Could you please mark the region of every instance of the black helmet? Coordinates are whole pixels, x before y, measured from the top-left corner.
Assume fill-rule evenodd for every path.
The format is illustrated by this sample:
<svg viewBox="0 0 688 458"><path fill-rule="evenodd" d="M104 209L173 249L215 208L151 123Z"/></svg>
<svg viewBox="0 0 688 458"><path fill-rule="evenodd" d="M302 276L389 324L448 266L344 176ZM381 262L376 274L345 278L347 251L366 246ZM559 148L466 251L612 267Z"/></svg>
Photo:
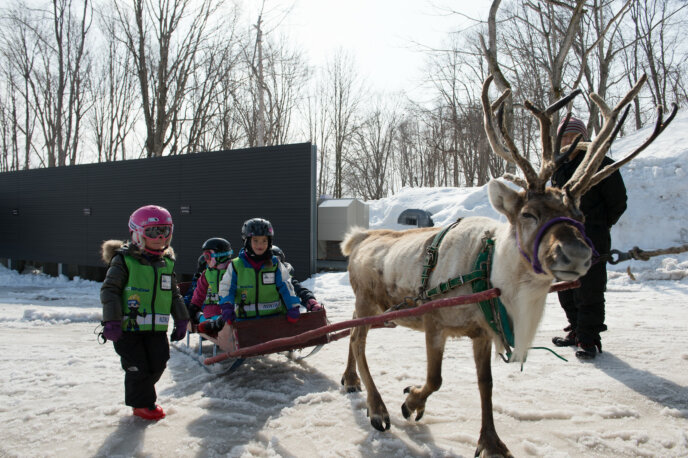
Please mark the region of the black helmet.
<svg viewBox="0 0 688 458"><path fill-rule="evenodd" d="M218 263L226 262L230 258L233 253L230 242L223 238L215 237L207 240L203 243L202 248L203 252L212 250L213 252L212 257L216 259Z"/></svg>
<svg viewBox="0 0 688 458"><path fill-rule="evenodd" d="M274 235L274 231L270 221L260 218L253 218L244 222L242 227L241 234L245 247L247 246L251 237L256 236L267 236L269 246L272 246L272 240Z"/></svg>
<svg viewBox="0 0 688 458"><path fill-rule="evenodd" d="M203 254L199 256L197 263L197 272L199 272L205 269L207 264L206 260L204 255Z"/></svg>
<svg viewBox="0 0 688 458"><path fill-rule="evenodd" d="M272 254L278 258L282 263L286 263L286 258L284 253L282 249L276 245L272 245Z"/></svg>

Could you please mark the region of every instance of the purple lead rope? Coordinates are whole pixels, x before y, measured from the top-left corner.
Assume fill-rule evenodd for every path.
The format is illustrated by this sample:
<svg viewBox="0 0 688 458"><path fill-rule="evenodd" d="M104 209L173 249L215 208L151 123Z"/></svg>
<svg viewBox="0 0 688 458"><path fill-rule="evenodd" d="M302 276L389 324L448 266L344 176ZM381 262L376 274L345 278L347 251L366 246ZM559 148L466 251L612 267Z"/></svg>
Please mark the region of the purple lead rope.
<svg viewBox="0 0 688 458"><path fill-rule="evenodd" d="M596 262L599 255L590 239L586 235L583 224L577 220L567 217L557 217L550 220L540 228L536 236L533 246L533 257L532 261L522 248L520 237L517 230L517 239L519 251L531 265L535 273L540 274L544 273L538 257L538 253L539 245L544 234L551 226L561 223L567 223L572 225L579 230L587 245L591 248Z"/></svg>

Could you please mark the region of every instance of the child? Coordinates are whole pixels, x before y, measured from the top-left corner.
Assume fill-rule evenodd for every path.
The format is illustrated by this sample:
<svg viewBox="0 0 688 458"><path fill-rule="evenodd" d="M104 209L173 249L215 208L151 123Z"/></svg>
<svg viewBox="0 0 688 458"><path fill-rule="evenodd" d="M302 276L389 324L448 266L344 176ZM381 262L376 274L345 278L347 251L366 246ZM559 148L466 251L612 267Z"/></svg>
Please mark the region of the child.
<svg viewBox="0 0 688 458"><path fill-rule="evenodd" d="M272 252L278 259L282 263L286 266L291 278L291 282L294 288L295 293L300 300L300 303L309 311L317 311L323 309L316 299L312 291L302 285L297 279L293 277L294 270L292 265L286 261L286 257L282 249L276 245L272 245Z"/></svg>
<svg viewBox="0 0 688 458"><path fill-rule="evenodd" d="M174 254L170 245L173 229L172 217L166 209L155 205L147 205L133 212L129 220L131 243L112 240L104 242L102 248L102 258L109 266L100 294L103 307L104 337L113 342L115 350L120 357L122 367L125 371L125 404L132 407L134 415L147 420L158 420L165 417L165 413L156 402L155 384L163 374L169 355L169 345L167 334L170 313L176 323L170 339L177 342L185 336L188 323L188 313L176 283Z"/></svg>
<svg viewBox="0 0 688 458"><path fill-rule="evenodd" d="M253 218L244 222L241 233L244 245L237 258L233 259L226 274L220 282L220 304L224 321L229 324L237 319L254 318L286 313L287 320L293 323L297 321L300 315L299 308L299 299L295 294L287 268L273 255L271 249L274 233L271 223L265 219Z"/></svg>
<svg viewBox="0 0 688 458"><path fill-rule="evenodd" d="M203 254L201 254L198 259L197 264L197 269L193 277L190 285L187 291L183 296L184 302L189 310L191 303L198 279L203 273L206 267L206 262L205 258ZM193 315L190 311L189 315L193 318Z"/></svg>
<svg viewBox="0 0 688 458"><path fill-rule="evenodd" d="M230 244L226 239L215 237L205 241L202 247L206 268L198 279L189 310L192 320L199 325L198 331L214 337L223 328L224 322L221 315L222 311L219 304L219 287L220 281L226 271L233 251Z"/></svg>

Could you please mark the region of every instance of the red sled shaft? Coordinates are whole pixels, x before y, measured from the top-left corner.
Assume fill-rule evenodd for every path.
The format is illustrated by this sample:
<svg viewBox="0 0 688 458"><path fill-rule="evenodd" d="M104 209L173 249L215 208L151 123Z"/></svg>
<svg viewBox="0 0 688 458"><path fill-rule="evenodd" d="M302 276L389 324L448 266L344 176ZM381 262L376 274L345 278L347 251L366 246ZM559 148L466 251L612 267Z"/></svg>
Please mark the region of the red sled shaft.
<svg viewBox="0 0 688 458"><path fill-rule="evenodd" d="M361 326L374 326L398 319L425 314L434 309L474 303L498 297L501 291L497 288L493 288L482 292L454 297L433 300L414 308L395 311L373 316L353 319L329 325L299 334L295 336L276 339L249 347L239 349L233 352L229 352L205 359L203 364L210 365L231 358L238 358L246 355L265 354L270 353L275 348L301 344L319 336L347 329L347 332L341 332L328 337L328 342L340 339L347 336L350 332L350 328ZM551 285L550 292L555 292L580 287L580 281L562 282Z"/></svg>

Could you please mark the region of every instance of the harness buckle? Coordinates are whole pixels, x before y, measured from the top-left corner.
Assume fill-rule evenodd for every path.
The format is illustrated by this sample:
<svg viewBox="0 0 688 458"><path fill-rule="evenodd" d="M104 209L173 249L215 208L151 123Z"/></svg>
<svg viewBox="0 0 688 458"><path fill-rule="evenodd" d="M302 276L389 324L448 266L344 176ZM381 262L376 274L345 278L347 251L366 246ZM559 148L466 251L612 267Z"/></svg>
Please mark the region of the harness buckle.
<svg viewBox="0 0 688 458"><path fill-rule="evenodd" d="M426 250L426 264L433 269L437 262L438 249L436 246L430 245Z"/></svg>

